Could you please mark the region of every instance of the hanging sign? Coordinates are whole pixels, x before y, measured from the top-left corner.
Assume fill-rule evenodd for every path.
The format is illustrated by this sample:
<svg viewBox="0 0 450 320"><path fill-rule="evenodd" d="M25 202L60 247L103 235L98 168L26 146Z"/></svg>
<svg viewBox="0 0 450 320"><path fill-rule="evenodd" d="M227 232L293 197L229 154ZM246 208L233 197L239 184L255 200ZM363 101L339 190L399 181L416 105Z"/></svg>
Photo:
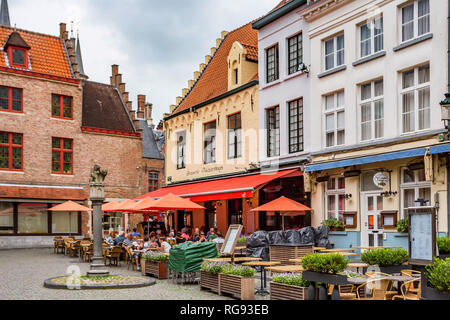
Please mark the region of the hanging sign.
<svg viewBox="0 0 450 320"><path fill-rule="evenodd" d="M389 184L389 178L386 173L382 172L377 172L373 177L373 181L376 186L380 188L382 188Z"/></svg>

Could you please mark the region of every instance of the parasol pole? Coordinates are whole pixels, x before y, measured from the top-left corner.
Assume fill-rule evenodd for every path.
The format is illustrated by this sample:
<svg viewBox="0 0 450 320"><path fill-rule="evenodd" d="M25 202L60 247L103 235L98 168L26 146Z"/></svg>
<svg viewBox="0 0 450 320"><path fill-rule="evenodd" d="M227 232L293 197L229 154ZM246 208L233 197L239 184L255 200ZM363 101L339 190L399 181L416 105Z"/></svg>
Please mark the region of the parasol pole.
<svg viewBox="0 0 450 320"><path fill-rule="evenodd" d="M72 213L73 212L69 211L69 237L71 237L71 217Z"/></svg>

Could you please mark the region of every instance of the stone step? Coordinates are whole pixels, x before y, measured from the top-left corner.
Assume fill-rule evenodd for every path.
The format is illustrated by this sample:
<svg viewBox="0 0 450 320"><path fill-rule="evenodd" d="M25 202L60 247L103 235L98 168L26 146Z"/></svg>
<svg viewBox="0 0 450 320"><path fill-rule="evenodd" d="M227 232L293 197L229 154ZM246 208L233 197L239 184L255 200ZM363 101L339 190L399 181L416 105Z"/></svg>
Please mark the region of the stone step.
<svg viewBox="0 0 450 320"><path fill-rule="evenodd" d="M87 272L87 276L106 276L110 274L108 270L91 270Z"/></svg>
<svg viewBox="0 0 450 320"><path fill-rule="evenodd" d="M96 264L92 264L90 265L91 269L101 268L105 268L106 267L104 263L100 263Z"/></svg>

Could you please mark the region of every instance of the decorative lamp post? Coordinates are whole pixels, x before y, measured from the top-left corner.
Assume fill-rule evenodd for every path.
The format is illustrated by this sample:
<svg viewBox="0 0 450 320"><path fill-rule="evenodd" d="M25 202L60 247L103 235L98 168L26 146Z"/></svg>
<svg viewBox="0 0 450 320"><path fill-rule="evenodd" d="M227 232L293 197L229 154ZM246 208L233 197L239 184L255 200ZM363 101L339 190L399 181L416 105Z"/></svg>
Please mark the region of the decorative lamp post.
<svg viewBox="0 0 450 320"><path fill-rule="evenodd" d="M444 121L447 132L439 138L443 141L449 141L450 139L450 92L445 95L446 97L444 100L440 102L441 108L441 117L442 121Z"/></svg>
<svg viewBox="0 0 450 320"><path fill-rule="evenodd" d="M95 164L91 171L90 184L90 198L93 208L93 235L94 253L90 269L87 273L88 276L105 276L110 274L104 263L104 259L102 255L102 235L103 231L102 222L102 207L105 197L105 191L104 180L107 174L107 170L101 170L100 165Z"/></svg>

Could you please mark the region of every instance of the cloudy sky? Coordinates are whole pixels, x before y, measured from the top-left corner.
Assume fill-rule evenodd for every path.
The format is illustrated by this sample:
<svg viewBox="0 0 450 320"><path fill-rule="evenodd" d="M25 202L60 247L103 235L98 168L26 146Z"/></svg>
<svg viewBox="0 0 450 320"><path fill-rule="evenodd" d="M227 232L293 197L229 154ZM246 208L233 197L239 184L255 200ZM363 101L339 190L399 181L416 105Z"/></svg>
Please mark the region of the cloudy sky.
<svg viewBox="0 0 450 320"><path fill-rule="evenodd" d="M8 0L12 24L20 28L59 36L59 22L66 22L69 30L73 20L75 33L79 30L85 70L91 80L100 82L109 83L112 64L118 64L135 109L137 104L137 94L145 94L148 101L154 104L153 118L156 123L162 118L162 114L168 112L169 105L174 104L177 96L181 95L181 89L187 86L187 81L193 78L193 72L198 70L199 64L204 62L204 56L210 53L210 49L222 30L230 31L265 14L278 4L279 0L38 0Z"/></svg>

